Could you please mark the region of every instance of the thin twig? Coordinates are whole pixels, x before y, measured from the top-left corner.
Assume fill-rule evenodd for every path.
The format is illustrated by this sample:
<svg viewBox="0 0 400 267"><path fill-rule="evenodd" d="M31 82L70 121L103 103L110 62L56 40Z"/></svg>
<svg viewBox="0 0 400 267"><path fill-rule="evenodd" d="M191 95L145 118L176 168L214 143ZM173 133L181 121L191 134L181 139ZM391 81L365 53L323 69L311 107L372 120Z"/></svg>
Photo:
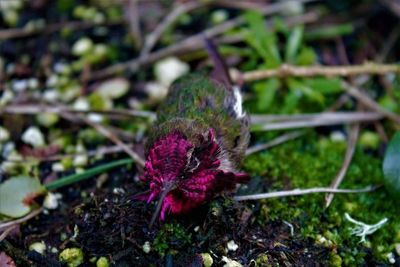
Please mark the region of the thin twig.
<svg viewBox="0 0 400 267"><path fill-rule="evenodd" d="M104 136L117 145L121 147L136 163L142 167L144 167L145 163L145 161L135 152L126 144L122 141L108 129L104 126L100 124L93 122L83 115L75 114L64 112L65 113L61 114L63 117L69 120L74 121L78 119L83 122L95 129L102 135Z"/></svg>
<svg viewBox="0 0 400 267"><path fill-rule="evenodd" d="M21 218L14 220L5 222L0 224L0 231L9 227L12 226L25 222L41 213L43 210L43 208L40 208L32 211L27 215Z"/></svg>
<svg viewBox="0 0 400 267"><path fill-rule="evenodd" d="M400 125L400 116L395 113L392 112L383 108L371 98L360 90L360 89L344 81L342 81L342 86L346 91L348 94L355 98L361 103L365 106L395 122Z"/></svg>
<svg viewBox="0 0 400 267"><path fill-rule="evenodd" d="M189 12L210 3L211 2L199 2L195 1L193 2L189 2L181 4L177 4L173 9L157 26L148 36L146 36L144 45L140 55L141 58L146 57L153 48L166 29L170 27L181 15Z"/></svg>
<svg viewBox="0 0 400 267"><path fill-rule="evenodd" d="M292 196L302 195L316 193L360 193L371 192L375 190L381 186L370 186L360 189L336 189L319 187L315 188L303 189L297 189L285 191L281 191L266 193L250 195L234 196L234 200L239 201L256 200L272 198L278 198Z"/></svg>
<svg viewBox="0 0 400 267"><path fill-rule="evenodd" d="M65 107L46 105L39 104L35 105L23 104L25 105L11 105L3 107L0 107L0 114L33 114L33 115L41 113L52 113L61 114L65 112L83 114L90 114L113 115L117 115L135 117L140 117L147 118L154 121L156 116L154 112L123 109L101 110L76 110L71 108Z"/></svg>
<svg viewBox="0 0 400 267"><path fill-rule="evenodd" d="M122 19L117 21L101 23L97 23L85 21L74 21L58 23L46 26L45 28L30 29L26 28L15 28L3 30L0 30L0 40L7 40L17 38L27 37L37 35L48 35L59 31L63 29L70 29L73 31L84 30L96 26L112 26L122 24Z"/></svg>
<svg viewBox="0 0 400 267"><path fill-rule="evenodd" d="M282 78L287 77L302 77L325 76L353 76L363 74L371 74L380 75L390 73L400 73L400 65L394 64L385 64L367 63L362 65L334 66L310 66L306 67L296 66L286 64L282 64L279 68L275 69L265 70L259 70L251 71L243 73L240 79L246 82L255 81L273 77L278 77Z"/></svg>
<svg viewBox="0 0 400 267"><path fill-rule="evenodd" d="M353 123L360 122L376 121L384 118L384 116L380 114L376 113L371 113L359 114L354 116L331 118L333 119L324 118L324 113L322 113L320 117L316 117L313 119L307 120L307 119L296 121L287 121L272 123L268 123L264 125L255 125L252 129L252 131L263 131L278 130L282 130L298 128L303 128L316 127L336 125Z"/></svg>
<svg viewBox="0 0 400 267"><path fill-rule="evenodd" d="M332 182L330 186L330 188L335 189L337 189L343 180L346 174L349 167L354 154L356 145L358 138L360 129L360 125L357 123L353 125L352 124L350 131L347 147L344 160L340 170ZM333 200L334 194L329 193L331 194L326 194L325 199L325 205L327 209Z"/></svg>
<svg viewBox="0 0 400 267"><path fill-rule="evenodd" d="M280 136L274 139L269 142L268 143L255 145L251 147L246 150L246 156L248 156L254 153L273 147L288 141L291 140L295 139L303 135L304 133L305 132L296 131L294 132L288 133Z"/></svg>
<svg viewBox="0 0 400 267"><path fill-rule="evenodd" d="M18 226L14 225L12 226L11 226L7 228L1 233L0 238L0 242L1 242L7 237L9 233L17 227Z"/></svg>
<svg viewBox="0 0 400 267"><path fill-rule="evenodd" d="M124 17L128 23L131 35L134 43L137 49L140 49L142 45L142 37L140 27L140 18L138 8L138 0L127 0L124 4Z"/></svg>
<svg viewBox="0 0 400 267"><path fill-rule="evenodd" d="M99 79L110 76L128 70L135 73L141 66L148 65L168 56L175 55L198 50L203 48L203 37L212 38L229 30L245 23L245 19L240 16L203 31L168 47L159 50L150 54L146 57L141 57L125 62L116 64L101 70L91 73L91 80ZM315 12L309 12L296 17L287 18L287 26L292 26L308 22L317 20L319 15ZM271 15L282 11L287 8L287 3L283 2L280 2L275 4L269 5L264 9L260 10L263 15ZM298 2L305 3L312 2L318 0L298 0ZM237 40L243 40L241 38Z"/></svg>
<svg viewBox="0 0 400 267"><path fill-rule="evenodd" d="M379 113L373 112L346 112L340 111L338 112L329 112L304 114L284 115L273 115L275 114L267 115L261 115L255 114L251 115L251 123L254 124L264 123L279 122L286 122L305 121L324 120L329 121L334 120L332 121L342 120L348 118L353 118L354 120L363 119L367 120L369 119L373 120L379 117L383 117Z"/></svg>

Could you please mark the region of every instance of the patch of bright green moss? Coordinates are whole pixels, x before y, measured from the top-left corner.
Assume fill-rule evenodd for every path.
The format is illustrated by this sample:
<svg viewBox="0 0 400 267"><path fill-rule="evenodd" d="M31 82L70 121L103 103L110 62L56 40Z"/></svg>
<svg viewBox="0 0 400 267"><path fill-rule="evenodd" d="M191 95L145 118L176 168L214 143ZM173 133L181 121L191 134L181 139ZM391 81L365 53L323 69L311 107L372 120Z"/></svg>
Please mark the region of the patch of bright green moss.
<svg viewBox="0 0 400 267"><path fill-rule="evenodd" d="M326 239L320 244L335 248L331 254L332 264L356 265L365 263L365 257L368 249L372 249L375 260L387 263L387 254L393 251L395 244L400 242L400 216L398 212L398 205L388 194L384 187L374 192L358 194L337 194L329 208L325 209L324 194L315 194L302 196L263 200L263 204L258 219L259 223L266 223L271 220L286 220L298 226L296 234L316 239ZM269 191L275 191L293 188L328 187L340 168L342 164L346 148L346 142L336 142L324 137L318 137L315 133L310 133L300 139L288 142L264 152L250 156L245 160L244 169L254 176L261 176L272 184ZM340 188L363 188L369 185L383 183L383 177L381 166L381 160L364 152L361 148L357 149L348 171ZM390 220L382 228L367 237L368 242L359 244L360 238L350 234L350 228L355 226L343 218L346 211L355 219L370 224L374 224L386 217Z"/></svg>

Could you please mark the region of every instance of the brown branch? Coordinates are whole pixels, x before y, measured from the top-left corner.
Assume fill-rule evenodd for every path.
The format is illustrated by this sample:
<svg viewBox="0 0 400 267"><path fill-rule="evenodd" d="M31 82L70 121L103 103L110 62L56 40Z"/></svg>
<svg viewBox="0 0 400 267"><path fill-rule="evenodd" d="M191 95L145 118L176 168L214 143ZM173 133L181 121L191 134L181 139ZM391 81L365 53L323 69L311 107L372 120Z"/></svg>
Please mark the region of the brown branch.
<svg viewBox="0 0 400 267"><path fill-rule="evenodd" d="M384 116L378 113L373 112L365 113L358 113L350 114L331 114L333 113L326 114L322 113L319 115L314 115L313 117L305 118L301 118L296 121L285 121L268 123L261 125L255 125L252 131L284 130L288 129L301 128L315 127L336 125L352 123L361 122L376 121L384 118ZM303 116L307 115L300 115Z"/></svg>
<svg viewBox="0 0 400 267"><path fill-rule="evenodd" d="M266 193L250 195L236 196L235 195L233 199L237 201L258 200L272 198L277 198L302 195L316 193L362 193L375 191L379 186L370 186L360 189L341 189L323 188L319 187L315 188L303 189L297 189L285 191L281 191Z"/></svg>
<svg viewBox="0 0 400 267"><path fill-rule="evenodd" d="M147 118L151 120L155 120L156 115L152 112L148 111L143 111L123 109L103 110L75 110L71 108L65 107L46 105L39 104L35 105L23 104L25 105L11 105L3 107L0 107L0 114L33 114L33 115L41 113L52 113L61 114L65 112L83 114L88 114L90 113L106 115L116 115L134 117L140 117Z"/></svg>
<svg viewBox="0 0 400 267"><path fill-rule="evenodd" d="M43 208L39 208L39 209L34 210L30 212L30 213L23 217L18 219L5 222L0 224L0 231L2 231L2 230L19 224L25 222L41 213L43 210Z"/></svg>
<svg viewBox="0 0 400 267"><path fill-rule="evenodd" d="M140 56L141 58L146 57L153 48L166 29L172 25L181 15L187 13L191 11L199 8L205 5L210 4L210 2L198 2L188 2L181 4L177 4L173 9L157 26L147 37L146 35L144 46L141 52Z"/></svg>
<svg viewBox="0 0 400 267"><path fill-rule="evenodd" d="M303 132L296 131L294 132L288 133L280 136L274 139L269 142L268 143L255 145L251 147L246 150L246 156L248 156L250 155L269 148L273 147L286 142L290 140L296 139L304 134Z"/></svg>
<svg viewBox="0 0 400 267"><path fill-rule="evenodd" d="M358 123L351 126L348 142L344 160L340 170L335 178L332 182L330 186L330 188L335 189L337 189L343 180L346 174L349 167L354 154L360 130L360 126ZM326 194L325 199L325 206L328 207L331 203L333 199L334 195L330 193L331 194Z"/></svg>
<svg viewBox="0 0 400 267"><path fill-rule="evenodd" d="M342 86L346 91L347 93L356 99L365 106L398 124L400 124L400 116L395 113L385 109L382 107L375 101L367 95L364 93L358 88L344 81L342 81Z"/></svg>
<svg viewBox="0 0 400 267"><path fill-rule="evenodd" d="M63 22L50 25L43 28L33 29L19 28L15 28L3 30L0 30L0 40L6 40L25 37L28 37L36 35L48 35L59 31L63 29L69 28L73 31L83 30L91 28L95 26L109 26L118 25L122 23L122 19L117 21L101 23L97 23L84 21L77 21Z"/></svg>
<svg viewBox="0 0 400 267"><path fill-rule="evenodd" d="M168 56L181 54L187 52L195 51L204 48L203 42L204 37L213 38L229 30L245 23L245 19L242 17L237 17L232 19L187 38L173 45L149 54L147 57L141 57L125 62L116 64L112 66L91 73L91 80L99 79L114 75L121 72L128 70L132 72L135 72L142 66L148 65ZM287 19L287 25L292 26L308 22L317 20L319 15L315 12L310 12L299 16L290 18ZM269 15L283 11L287 8L287 3L280 2L275 4L269 5L265 9L260 10L263 15ZM317 0L298 0L299 2L306 3L315 1ZM242 41L242 38L238 39Z"/></svg>
<svg viewBox="0 0 400 267"><path fill-rule="evenodd" d="M117 145L133 159L136 163L142 167L144 167L145 163L145 161L135 152L126 144L123 142L115 135L108 129L104 126L100 124L93 122L86 118L86 116L78 114L74 114L65 112L60 115L64 117L64 118L72 121L76 121L77 119L81 121L95 129L102 135L109 139L109 140Z"/></svg>
<svg viewBox="0 0 400 267"><path fill-rule="evenodd" d="M240 78L244 81L247 82L260 80L268 78L277 77L283 78L288 77L302 77L325 76L353 76L363 74L369 74L380 75L390 73L400 73L400 65L394 64L385 64L368 63L361 65L335 66L313 66L305 67L295 66L284 64L277 69L263 70L258 70L246 72L242 74Z"/></svg>
<svg viewBox="0 0 400 267"><path fill-rule="evenodd" d="M124 17L125 19L128 23L131 35L134 43L137 49L139 49L142 45L142 37L140 27L140 18L138 8L138 0L127 0L124 4Z"/></svg>

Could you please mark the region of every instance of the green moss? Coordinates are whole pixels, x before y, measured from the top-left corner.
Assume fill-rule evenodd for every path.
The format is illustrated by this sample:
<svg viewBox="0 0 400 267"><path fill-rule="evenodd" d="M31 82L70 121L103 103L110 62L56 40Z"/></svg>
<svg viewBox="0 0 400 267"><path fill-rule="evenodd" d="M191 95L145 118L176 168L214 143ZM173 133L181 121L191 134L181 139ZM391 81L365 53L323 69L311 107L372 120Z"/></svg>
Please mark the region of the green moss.
<svg viewBox="0 0 400 267"><path fill-rule="evenodd" d="M162 256L168 253L175 254L183 249L186 245L191 244L191 234L186 232L186 231L180 224L174 223L165 224L161 230L158 233L153 243L154 250Z"/></svg>
<svg viewBox="0 0 400 267"><path fill-rule="evenodd" d="M387 262L385 255L393 250L395 243L399 242L400 222L396 204L389 196L386 190L382 188L374 192L359 194L341 194L336 195L330 207L325 210L324 194L317 194L279 199L273 199L263 200L260 214L257 219L261 224L276 219L291 221L300 228L298 234L304 237L310 237L316 240L321 237L337 248L338 253L331 257L332 265L339 264L339 258L346 265L363 264L369 246L373 250L374 257L383 262ZM269 191L297 188L328 187L342 165L346 148L346 144L342 142L336 142L323 137L319 137L314 133L310 133L300 139L292 141L263 152L250 156L245 160L244 169L254 176L261 176L271 184ZM340 188L362 188L372 184L382 184L383 176L381 168L381 160L365 153L361 148L357 148L355 155L343 182ZM346 211L353 217L368 224L374 224L386 216L390 221L381 229L366 238L369 242L361 244L359 237L351 235L350 230L354 225L343 218Z"/></svg>
<svg viewBox="0 0 400 267"><path fill-rule="evenodd" d="M79 248L67 248L62 251L59 256L60 260L61 261L67 263L68 267L76 267L83 263L84 257L82 250Z"/></svg>

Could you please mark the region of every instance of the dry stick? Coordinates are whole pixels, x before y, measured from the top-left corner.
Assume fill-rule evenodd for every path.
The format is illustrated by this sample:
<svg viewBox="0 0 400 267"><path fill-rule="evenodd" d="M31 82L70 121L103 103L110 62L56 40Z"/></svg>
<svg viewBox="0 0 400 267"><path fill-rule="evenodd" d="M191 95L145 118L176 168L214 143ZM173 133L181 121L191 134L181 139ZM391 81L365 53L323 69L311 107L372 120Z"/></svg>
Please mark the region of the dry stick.
<svg viewBox="0 0 400 267"><path fill-rule="evenodd" d="M191 11L199 8L210 3L208 2L186 2L188 3L179 4L166 16L148 36L146 36L144 46L141 52L140 57L142 58L148 55L164 32L169 27L183 14L187 13Z"/></svg>
<svg viewBox="0 0 400 267"><path fill-rule="evenodd" d="M353 125L352 124L350 131L349 138L348 142L344 160L341 167L340 171L332 182L330 186L330 188L335 189L337 189L343 180L347 171L349 167L354 154L356 145L358 138L360 129L360 125L357 123ZM326 209L330 205L333 199L334 195L332 194L326 194L325 199L325 203Z"/></svg>
<svg viewBox="0 0 400 267"><path fill-rule="evenodd" d="M84 122L88 125L95 129L101 134L120 147L124 151L138 164L142 167L144 167L145 163L145 161L135 152L127 145L123 142L109 130L107 128L100 124L91 121L84 116L65 112L61 115L65 118L74 122L76 118Z"/></svg>
<svg viewBox="0 0 400 267"><path fill-rule="evenodd" d="M295 131L295 132L288 133L280 136L274 139L269 142L268 143L255 145L247 149L245 155L248 156L254 153L264 150L283 143L287 141L292 140L299 137L303 135L304 133L299 131Z"/></svg>
<svg viewBox="0 0 400 267"><path fill-rule="evenodd" d="M2 230L18 224L25 222L41 213L43 210L43 208L39 208L31 212L27 215L21 218L14 220L5 222L0 224L0 231L2 231Z"/></svg>
<svg viewBox="0 0 400 267"><path fill-rule="evenodd" d="M251 71L243 73L241 79L246 82L259 80L274 77L301 77L324 76L351 76L363 74L375 74L400 73L400 65L392 64L385 64L367 63L362 65L334 66L318 66L302 67L283 64L277 69Z"/></svg>
<svg viewBox="0 0 400 267"><path fill-rule="evenodd" d="M0 242L1 242L7 237L9 233L17 227L15 224L14 226L10 226L10 227L4 230L0 236Z"/></svg>
<svg viewBox="0 0 400 267"><path fill-rule="evenodd" d="M104 69L91 73L91 79L98 79L113 75L122 71L129 70L132 72L136 72L140 66L150 64L167 56L179 54L183 52L193 51L204 48L203 41L204 37L212 38L229 30L245 23L245 19L241 16L236 18L232 19L187 38L178 43L157 51L149 54L145 58L140 57L123 63L119 63ZM299 24L303 24L306 22L315 21L319 16L314 12L310 12L296 17L288 18L287 23L290 26ZM263 15L269 15L286 10L287 6L287 2L280 2L275 4L269 5L265 9L260 10ZM303 3L313 2L318 0L298 0L298 2Z"/></svg>
<svg viewBox="0 0 400 267"><path fill-rule="evenodd" d="M379 113L398 124L400 124L400 116L395 113L392 112L383 108L371 98L360 90L360 89L346 82L342 81L342 86L346 91L348 94L355 98L361 103L365 106Z"/></svg>
<svg viewBox="0 0 400 267"><path fill-rule="evenodd" d="M156 116L154 112L146 111L142 111L122 109L115 109L106 111L102 110L75 110L71 108L65 107L46 105L38 104L40 105L33 105L26 104L22 105L11 105L3 107L0 107L0 114L29 114L48 113L52 113L61 114L65 112L74 113L86 114L93 113L91 114L114 115L131 116L136 117L140 117L147 118L151 120L155 120Z"/></svg>
<svg viewBox="0 0 400 267"><path fill-rule="evenodd" d="M253 131L260 131L279 130L299 128L317 127L343 124L359 122L374 121L379 120L384 118L384 116L376 113L372 113L365 116L361 116L336 119L328 120L317 118L313 120L293 121L281 122L275 123L271 123L264 125L259 126L254 128Z"/></svg>
<svg viewBox="0 0 400 267"><path fill-rule="evenodd" d="M297 121L301 121L308 120L306 121L319 120L342 120L348 118L353 118L354 120L361 119L375 119L379 117L384 117L378 113L374 112L338 112L327 112L312 114L305 114L283 115L251 115L251 123L256 124L260 123L279 122Z"/></svg>
<svg viewBox="0 0 400 267"><path fill-rule="evenodd" d="M276 198L301 195L316 193L359 193L370 192L375 190L380 186L370 186L365 188L359 189L336 189L319 187L315 188L303 189L297 189L285 191L281 191L266 193L250 195L234 196L234 200L239 201L256 200L272 198Z"/></svg>
<svg viewBox="0 0 400 267"><path fill-rule="evenodd" d="M74 31L80 30L84 30L96 26L110 26L122 24L122 20L112 22L99 23L80 21L73 21L49 25L44 28L38 29L17 28L2 30L0 30L0 40L5 40L24 37L27 37L35 35L46 35L54 33L66 28L68 28Z"/></svg>
<svg viewBox="0 0 400 267"><path fill-rule="evenodd" d="M140 18L138 10L138 0L127 0L127 2L125 2L124 11L124 17L128 23L129 25L130 32L134 43L137 49L139 49L142 45L142 37L140 27Z"/></svg>

